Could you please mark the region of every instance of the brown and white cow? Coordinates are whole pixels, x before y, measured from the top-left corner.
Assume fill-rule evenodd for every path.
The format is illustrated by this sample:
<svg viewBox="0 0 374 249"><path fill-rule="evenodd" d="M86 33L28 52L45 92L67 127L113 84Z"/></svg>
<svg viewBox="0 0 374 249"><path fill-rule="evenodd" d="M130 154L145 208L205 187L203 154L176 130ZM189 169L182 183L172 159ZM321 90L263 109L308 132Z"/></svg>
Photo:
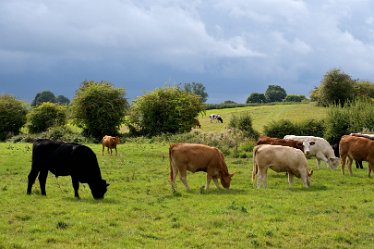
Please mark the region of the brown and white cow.
<svg viewBox="0 0 374 249"><path fill-rule="evenodd" d="M284 139L280 138L276 138L265 136L260 136L258 140L257 141L256 145L265 144L281 145L286 146L292 147L301 150L303 153L304 151L304 147L303 142L292 140Z"/></svg>
<svg viewBox="0 0 374 249"><path fill-rule="evenodd" d="M186 179L187 175L187 171L193 172L203 171L207 173L207 177L205 190L209 189L210 180L213 180L217 188L220 189L218 182L218 178L219 178L223 187L229 189L232 177L235 174L229 174L226 163L225 162L223 153L217 148L202 144L197 144L182 143L178 144L174 144L170 145L169 149L170 171L170 180L173 190L175 190L175 183L178 172L180 173L180 178L188 192L190 189Z"/></svg>
<svg viewBox="0 0 374 249"><path fill-rule="evenodd" d="M107 148L108 154L112 155L112 149L115 149L116 156L117 154L117 144L121 143L120 142L120 139L117 135L116 137L105 135L102 139L102 155L104 155L104 151L106 146Z"/></svg>
<svg viewBox="0 0 374 249"><path fill-rule="evenodd" d="M310 187L310 178L312 175L313 171L309 171L308 168L307 160L303 152L298 149L292 147L280 145L275 145L263 144L255 146L253 153L253 161L252 182L254 182L257 174L258 174L257 187L259 188L262 186L267 187L267 171L269 168L277 172L287 172L289 185L292 186L294 176L301 178L303 183L304 187Z"/></svg>
<svg viewBox="0 0 374 249"><path fill-rule="evenodd" d="M342 172L344 175L344 171L347 157L348 157L348 169L351 176L352 174L352 170L351 166L353 160L360 161L367 161L369 165L368 170L368 175L370 178L371 171L374 171L374 141L366 138L348 135L344 135L341 139L339 144L339 148L342 168Z"/></svg>

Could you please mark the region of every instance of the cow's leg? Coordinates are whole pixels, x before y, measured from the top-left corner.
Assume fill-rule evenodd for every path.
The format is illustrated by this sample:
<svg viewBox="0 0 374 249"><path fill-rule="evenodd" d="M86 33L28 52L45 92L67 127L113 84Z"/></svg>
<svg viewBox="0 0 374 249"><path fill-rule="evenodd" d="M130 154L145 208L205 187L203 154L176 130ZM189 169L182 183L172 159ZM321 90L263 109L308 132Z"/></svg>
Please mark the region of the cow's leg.
<svg viewBox="0 0 374 249"><path fill-rule="evenodd" d="M79 187L79 182L77 178L72 176L71 179L72 177L72 183L74 190L75 197L79 199L80 198L78 193Z"/></svg>
<svg viewBox="0 0 374 249"><path fill-rule="evenodd" d="M292 187L293 183L293 179L294 175L292 173L288 172L288 179L289 187Z"/></svg>
<svg viewBox="0 0 374 249"><path fill-rule="evenodd" d="M352 165L353 159L348 156L348 163L347 167L350 175L351 177L353 175L352 170Z"/></svg>
<svg viewBox="0 0 374 249"><path fill-rule="evenodd" d="M106 146L102 145L102 155L104 155L105 147Z"/></svg>
<svg viewBox="0 0 374 249"><path fill-rule="evenodd" d="M210 175L210 174L207 173L207 177L206 182L205 190L208 191L210 183L210 182L212 178Z"/></svg>
<svg viewBox="0 0 374 249"><path fill-rule="evenodd" d="M341 164L342 174L344 175L345 174L344 169L345 171L346 157L347 156L342 156L341 154Z"/></svg>
<svg viewBox="0 0 374 249"><path fill-rule="evenodd" d="M187 171L185 170L180 170L180 178L186 189L186 191L190 191L190 188L187 182Z"/></svg>
<svg viewBox="0 0 374 249"><path fill-rule="evenodd" d="M265 188L267 188L267 170L263 170L259 169L258 174L259 172L258 176L259 174L257 185L258 189L259 187L260 189L261 185Z"/></svg>
<svg viewBox="0 0 374 249"><path fill-rule="evenodd" d="M318 152L316 155L317 160L318 164L318 170L320 167L320 162L321 160L324 161L329 167L328 163L328 159L322 152Z"/></svg>
<svg viewBox="0 0 374 249"><path fill-rule="evenodd" d="M48 170L42 170L40 173L38 178L39 180L41 190L41 194L44 195L46 195L45 184L46 186L46 181L48 174Z"/></svg>
<svg viewBox="0 0 374 249"><path fill-rule="evenodd" d="M28 177L28 181L27 194L31 194L32 186L34 184L35 180L39 173L39 171L35 170L32 169L29 174Z"/></svg>
<svg viewBox="0 0 374 249"><path fill-rule="evenodd" d="M219 186L218 179L217 178L213 178L213 181L214 183L217 188L217 189L221 189L220 184Z"/></svg>
<svg viewBox="0 0 374 249"><path fill-rule="evenodd" d="M374 164L369 162L368 167L368 177L371 177L371 171L374 171Z"/></svg>

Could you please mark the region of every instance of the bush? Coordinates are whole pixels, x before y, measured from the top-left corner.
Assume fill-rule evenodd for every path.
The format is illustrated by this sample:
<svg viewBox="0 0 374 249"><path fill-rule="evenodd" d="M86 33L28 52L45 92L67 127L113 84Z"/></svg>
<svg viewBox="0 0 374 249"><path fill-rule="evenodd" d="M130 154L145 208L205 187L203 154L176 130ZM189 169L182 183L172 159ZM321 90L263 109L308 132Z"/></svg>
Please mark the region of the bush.
<svg viewBox="0 0 374 249"><path fill-rule="evenodd" d="M306 99L304 95L289 94L289 96L288 94L284 100L284 102L301 102Z"/></svg>
<svg viewBox="0 0 374 249"><path fill-rule="evenodd" d="M246 114L238 116L240 117L233 115L229 123L229 127L232 128L237 129L241 131L245 137L256 139L258 138L259 134L258 132L253 129L252 124L252 119L249 114Z"/></svg>
<svg viewBox="0 0 374 249"><path fill-rule="evenodd" d="M83 135L90 136L99 140L105 135L118 135L118 131L120 126L124 120L125 113L128 107L128 102L124 97L126 92L121 88L114 88L111 83L102 81L103 82L83 81L71 104L72 109L73 123L83 129Z"/></svg>
<svg viewBox="0 0 374 249"><path fill-rule="evenodd" d="M27 115L28 123L27 127L28 127L30 133L37 133L46 131L49 127L65 125L66 123L66 107L60 106L60 105L48 102L43 102L43 103L31 110Z"/></svg>
<svg viewBox="0 0 374 249"><path fill-rule="evenodd" d="M129 115L128 124L130 132L136 135L154 136L166 133L170 133L172 134L190 131L195 124L195 119L200 112L204 111L204 106L199 96L183 91L176 87L166 87L157 89L136 99L131 106Z"/></svg>
<svg viewBox="0 0 374 249"><path fill-rule="evenodd" d="M26 119L27 109L25 104L14 97L6 95L2 95L4 96L0 96L0 141L5 140L9 136L13 135L17 135L22 126L26 124Z"/></svg>
<svg viewBox="0 0 374 249"><path fill-rule="evenodd" d="M298 123L293 123L289 120L281 120L277 122L273 121L268 125L264 127L264 132L267 136L272 137L282 138L286 135L312 136L323 137L324 133L324 122L311 119Z"/></svg>
<svg viewBox="0 0 374 249"><path fill-rule="evenodd" d="M360 132L366 129L369 130L374 130L374 104L372 100L366 99L359 99L343 107L339 106L330 106L327 113L327 118L325 124L325 133L324 137L331 143L338 143L342 135L349 134L353 132Z"/></svg>

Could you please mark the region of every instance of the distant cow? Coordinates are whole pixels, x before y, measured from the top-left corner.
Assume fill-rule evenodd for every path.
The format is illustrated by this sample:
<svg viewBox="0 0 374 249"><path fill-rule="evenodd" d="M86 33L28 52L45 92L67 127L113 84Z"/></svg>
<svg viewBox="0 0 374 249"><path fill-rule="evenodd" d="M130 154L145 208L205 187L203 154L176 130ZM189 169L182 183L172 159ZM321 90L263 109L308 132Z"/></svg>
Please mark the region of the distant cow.
<svg viewBox="0 0 374 249"><path fill-rule="evenodd" d="M310 187L310 178L313 172L308 170L308 165L307 160L303 152L298 149L292 147L280 145L275 145L263 144L255 146L253 153L253 161L252 182L254 182L257 174L258 174L257 187L260 188L262 184L264 188L267 187L267 172L268 168L269 168L277 172L287 172L289 185L292 186L293 180L293 176L295 176L302 179L304 187Z"/></svg>
<svg viewBox="0 0 374 249"><path fill-rule="evenodd" d="M201 128L201 125L198 119L194 119L194 127L199 128Z"/></svg>
<svg viewBox="0 0 374 249"><path fill-rule="evenodd" d="M334 151L331 145L324 139L319 137L309 136L304 136L286 135L284 138L303 142L307 144L309 144L309 151L305 152L308 157L312 156L316 157L317 161L317 167L320 168L320 161L324 161L331 169L335 169L338 167L339 163L339 158L335 156Z"/></svg>
<svg viewBox="0 0 374 249"><path fill-rule="evenodd" d="M258 140L257 141L256 145L265 144L281 145L286 146L292 147L301 150L303 153L304 151L304 147L303 142L286 139L278 138L274 138L266 136L260 136Z"/></svg>
<svg viewBox="0 0 374 249"><path fill-rule="evenodd" d="M218 114L211 114L209 115L210 119L210 122L215 121L220 122L218 123L223 123L223 121L222 117Z"/></svg>
<svg viewBox="0 0 374 249"><path fill-rule="evenodd" d="M32 185L38 175L42 195L46 195L46 191L45 188L48 171L52 172L56 177L61 176L71 176L76 199L79 198L78 190L79 188L79 182L84 183L88 183L92 194L95 199L99 199L103 198L109 185L101 177L101 173L95 153L89 148L83 145L71 143L56 142L45 139L40 139L33 142L32 163L31 170L28 176L28 183L27 194L31 194Z"/></svg>
<svg viewBox="0 0 374 249"><path fill-rule="evenodd" d="M342 168L342 172L344 175L345 163L348 156L348 169L351 176L352 174L352 170L351 165L353 160L360 161L367 161L369 165L368 170L368 177L374 169L374 141L366 138L347 135L345 135L341 138L339 146Z"/></svg>
<svg viewBox="0 0 374 249"><path fill-rule="evenodd" d="M102 139L102 155L104 155L104 151L106 146L107 148L108 154L112 155L112 149L115 149L116 156L117 154L117 144L121 143L120 142L120 139L117 135L116 137L105 135Z"/></svg>
<svg viewBox="0 0 374 249"><path fill-rule="evenodd" d="M170 169L170 180L173 190L175 190L175 182L178 171L180 174L180 178L188 192L190 188L187 182L187 171L194 172L202 171L207 173L207 177L205 190L209 189L210 180L213 180L217 188L220 189L218 182L218 178L219 178L223 187L229 189L232 177L235 174L229 174L226 163L225 162L223 153L217 148L201 144L194 144L183 143L177 144L170 145L169 151Z"/></svg>

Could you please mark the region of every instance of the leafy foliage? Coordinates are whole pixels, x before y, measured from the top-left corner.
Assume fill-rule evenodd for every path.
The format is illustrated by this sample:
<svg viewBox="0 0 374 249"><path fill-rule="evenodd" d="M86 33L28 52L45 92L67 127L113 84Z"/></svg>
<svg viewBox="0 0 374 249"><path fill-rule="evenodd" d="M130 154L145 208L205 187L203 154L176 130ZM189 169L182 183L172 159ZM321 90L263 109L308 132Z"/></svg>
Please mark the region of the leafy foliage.
<svg viewBox="0 0 374 249"><path fill-rule="evenodd" d="M66 124L67 112L65 107L58 105L54 103L47 102L43 102L43 103L39 105L30 111L27 116L28 122L27 126L30 133L34 133L43 132L49 128L55 126L61 126Z"/></svg>
<svg viewBox="0 0 374 249"><path fill-rule="evenodd" d="M298 123L294 123L289 120L283 119L278 121L273 121L264 127L264 133L268 136L273 137L282 138L286 135L315 136L319 137L323 137L324 133L324 121L319 121L312 119L308 119Z"/></svg>
<svg viewBox="0 0 374 249"><path fill-rule="evenodd" d="M133 103L130 109L129 122L128 121L130 131L134 134L139 134L148 136L152 136L164 133L179 133L191 130L195 123L195 119L200 112L204 111L204 106L199 96L181 90L177 87L166 87L157 89L136 99Z"/></svg>
<svg viewBox="0 0 374 249"><path fill-rule="evenodd" d="M123 122L125 113L128 108L128 101L124 98L125 92L123 88L115 88L111 83L103 81L99 82L89 81L84 81L76 93L71 105L74 122L77 126L83 129L83 133L88 136L91 136L99 140L104 135L116 135L120 126Z"/></svg>
<svg viewBox="0 0 374 249"><path fill-rule="evenodd" d="M201 101L204 102L206 102L208 97L208 93L206 91L205 86L201 83L191 82L193 83L184 83L183 86L184 91L188 92L189 93L195 94L201 97Z"/></svg>
<svg viewBox="0 0 374 249"><path fill-rule="evenodd" d="M347 101L351 101L355 98L354 91L354 82L348 74L342 72L338 69L333 69L325 74L320 86L319 93L319 103L325 106L332 105L330 104L336 105L341 104L339 105L344 105Z"/></svg>
<svg viewBox="0 0 374 249"><path fill-rule="evenodd" d="M359 99L343 107L339 106L331 105L328 110L328 114L326 120L326 125L325 138L331 143L338 143L342 135L349 134L353 132L360 132L367 129L373 131L374 129L374 104L372 100Z"/></svg>
<svg viewBox="0 0 374 249"><path fill-rule="evenodd" d="M306 99L304 95L289 94L289 96L288 94L284 100L284 102L301 102Z"/></svg>
<svg viewBox="0 0 374 249"><path fill-rule="evenodd" d="M242 114L244 115L236 116L238 115L233 115L230 120L229 125L230 128L234 128L239 130L244 133L242 134L246 137L257 139L259 135L259 133L253 129L252 124L252 119L250 115L248 114Z"/></svg>
<svg viewBox="0 0 374 249"><path fill-rule="evenodd" d="M38 93L37 93L31 104L31 106L35 107L45 102L56 103L63 105L68 105L70 102L70 100L66 97L62 95L60 95L56 97L54 93L50 91L43 91Z"/></svg>
<svg viewBox="0 0 374 249"><path fill-rule="evenodd" d="M246 103L266 103L267 101L265 95L262 93L251 93L249 97L247 98Z"/></svg>
<svg viewBox="0 0 374 249"><path fill-rule="evenodd" d="M0 140L6 139L8 135L17 135L22 126L26 123L26 118L27 110L26 105L22 102L16 99L15 97L7 95L2 95L4 96L0 96Z"/></svg>
<svg viewBox="0 0 374 249"><path fill-rule="evenodd" d="M277 85L269 85L265 93L265 96L267 100L267 102L279 102L283 100L287 95L286 91L281 86Z"/></svg>

